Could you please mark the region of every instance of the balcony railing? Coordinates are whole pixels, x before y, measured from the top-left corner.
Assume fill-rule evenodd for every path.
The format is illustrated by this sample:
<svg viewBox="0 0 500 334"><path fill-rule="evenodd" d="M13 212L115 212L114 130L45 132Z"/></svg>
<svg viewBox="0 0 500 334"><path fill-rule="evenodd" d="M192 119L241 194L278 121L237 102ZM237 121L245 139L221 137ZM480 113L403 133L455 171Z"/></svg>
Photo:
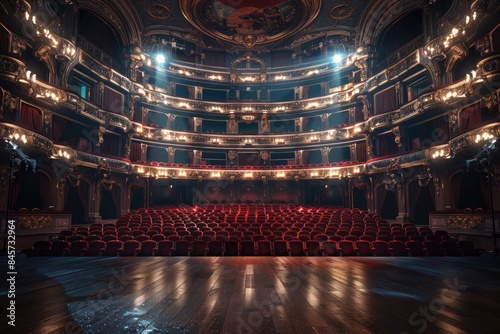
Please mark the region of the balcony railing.
<svg viewBox="0 0 500 334"><path fill-rule="evenodd" d="M117 61L113 59L113 57L107 54L92 43L80 35L78 35L77 40L77 46L89 53L92 56L104 64L111 67L115 69L119 69L120 65Z"/></svg>
<svg viewBox="0 0 500 334"><path fill-rule="evenodd" d="M384 59L380 62L374 67L374 73L381 71L386 68L394 64L404 58L417 49L424 46L424 35L420 35L414 39L397 50L389 55L388 57Z"/></svg>

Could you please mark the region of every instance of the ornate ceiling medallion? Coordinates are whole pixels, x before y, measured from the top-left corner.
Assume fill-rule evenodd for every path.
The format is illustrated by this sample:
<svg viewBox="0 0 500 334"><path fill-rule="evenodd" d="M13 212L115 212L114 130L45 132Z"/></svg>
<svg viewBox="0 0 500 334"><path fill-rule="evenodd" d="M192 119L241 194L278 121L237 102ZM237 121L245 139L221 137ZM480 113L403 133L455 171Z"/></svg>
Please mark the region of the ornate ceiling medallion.
<svg viewBox="0 0 500 334"><path fill-rule="evenodd" d="M308 25L317 15L321 7L321 0L203 0L180 0L181 10L188 21L201 31L214 38L227 42L241 44L250 49L258 44L263 44L276 41L291 35Z"/></svg>
<svg viewBox="0 0 500 334"><path fill-rule="evenodd" d="M171 13L170 9L166 6L156 3L154 3L147 7L147 11L149 16L153 18L162 20L166 19L170 17Z"/></svg>
<svg viewBox="0 0 500 334"><path fill-rule="evenodd" d="M354 7L348 4L341 4L331 8L330 12L330 16L334 19L336 20L340 20L345 19L351 16L354 12Z"/></svg>

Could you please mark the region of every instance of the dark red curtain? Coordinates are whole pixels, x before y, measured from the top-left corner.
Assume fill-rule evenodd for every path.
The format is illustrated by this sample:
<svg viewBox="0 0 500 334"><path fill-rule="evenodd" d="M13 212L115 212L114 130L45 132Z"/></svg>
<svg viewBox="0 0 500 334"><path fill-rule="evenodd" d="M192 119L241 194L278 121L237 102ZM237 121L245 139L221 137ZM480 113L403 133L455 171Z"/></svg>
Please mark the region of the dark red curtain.
<svg viewBox="0 0 500 334"><path fill-rule="evenodd" d="M104 137L104 141L101 145L101 153L107 154L115 156L119 156L119 138L117 135L111 134L106 134L102 137Z"/></svg>
<svg viewBox="0 0 500 334"><path fill-rule="evenodd" d="M195 87L189 86L187 86L187 88L189 96L190 99L194 99L196 98L195 93Z"/></svg>
<svg viewBox="0 0 500 334"><path fill-rule="evenodd" d="M16 177L11 183L10 188L11 193L10 204L10 209L12 209L18 200L21 189L21 182L20 177Z"/></svg>
<svg viewBox="0 0 500 334"><path fill-rule="evenodd" d="M29 129L38 131L42 131L42 113L40 109L31 106L23 103L21 107L20 122Z"/></svg>
<svg viewBox="0 0 500 334"><path fill-rule="evenodd" d="M303 118L302 121L302 129L305 130L307 129L307 126L310 120L310 118Z"/></svg>
<svg viewBox="0 0 500 334"><path fill-rule="evenodd" d="M258 166L259 162L259 154L257 153L239 153L238 156L238 166Z"/></svg>
<svg viewBox="0 0 500 334"><path fill-rule="evenodd" d="M9 31L5 29L3 25L0 24L0 50L1 50L6 53L10 48L10 35Z"/></svg>
<svg viewBox="0 0 500 334"><path fill-rule="evenodd" d="M359 142L361 143L356 143L356 160L360 162L365 162L367 159L367 155L366 142Z"/></svg>
<svg viewBox="0 0 500 334"><path fill-rule="evenodd" d="M453 176L451 180L450 185L453 201L453 207L454 209L458 209L458 205L460 198L460 192L463 173L458 173Z"/></svg>
<svg viewBox="0 0 500 334"><path fill-rule="evenodd" d="M132 141L130 145L130 149L131 151L130 155L130 159L133 163L134 162L141 160L142 153L141 144L137 142Z"/></svg>
<svg viewBox="0 0 500 334"><path fill-rule="evenodd" d="M355 123L360 122L364 121L363 108L362 106L356 106L354 112L354 121Z"/></svg>
<svg viewBox="0 0 500 334"><path fill-rule="evenodd" d="M41 202L42 206L41 209L44 210L48 209L48 201L50 197L49 195L50 193L50 181L48 177L45 174L41 173L36 173L38 174L39 184Z"/></svg>
<svg viewBox="0 0 500 334"><path fill-rule="evenodd" d="M414 211L416 207L416 204L418 200L421 190L422 187L418 184L418 180L414 180L408 185L409 199L409 206L411 217L410 217L413 221L414 219Z"/></svg>
<svg viewBox="0 0 500 334"><path fill-rule="evenodd" d="M490 187L490 183L483 179L482 181L481 179L480 186L481 192L483 196L485 202L488 207L491 211L491 204Z"/></svg>
<svg viewBox="0 0 500 334"><path fill-rule="evenodd" d="M500 26L499 26L492 32L491 36L492 42L492 48L493 52L497 52L500 51Z"/></svg>
<svg viewBox="0 0 500 334"><path fill-rule="evenodd" d="M111 89L105 86L104 90L102 108L107 111L110 111L115 113L122 114L124 110L123 95L118 92Z"/></svg>
<svg viewBox="0 0 500 334"><path fill-rule="evenodd" d="M387 190L386 190L384 185L378 187L376 192L377 196L376 205L377 205L376 210L380 215L381 212L387 195Z"/></svg>
<svg viewBox="0 0 500 334"><path fill-rule="evenodd" d="M302 98L304 99L308 98L309 86L305 86L307 87L302 87Z"/></svg>
<svg viewBox="0 0 500 334"><path fill-rule="evenodd" d="M375 102L375 115L380 114L391 111L397 109L397 97L395 88L392 87L374 96Z"/></svg>
<svg viewBox="0 0 500 334"><path fill-rule="evenodd" d="M431 180L430 184L429 182L429 191L434 207L436 207L436 188L434 182L434 180Z"/></svg>
<svg viewBox="0 0 500 334"><path fill-rule="evenodd" d="M80 179L78 187L78 191L82 206L83 206L85 212L84 217L87 217L89 212L90 192L90 187L88 183Z"/></svg>
<svg viewBox="0 0 500 334"><path fill-rule="evenodd" d="M54 115L52 121L52 138L55 142L59 142L60 139L62 135L63 134L68 121L64 118Z"/></svg>
<svg viewBox="0 0 500 334"><path fill-rule="evenodd" d="M113 51L117 43L112 31L107 25L93 14L87 11L81 10L79 19L78 24L78 33L108 55L113 57Z"/></svg>
<svg viewBox="0 0 500 334"><path fill-rule="evenodd" d="M397 145L394 140L395 138L393 134L391 133L387 133L389 134L382 135L378 137L378 156L382 157L385 156L398 153L398 149Z"/></svg>
<svg viewBox="0 0 500 334"><path fill-rule="evenodd" d="M449 138L449 120L444 117L438 117L438 118L433 119L432 124L435 130L432 134L434 139L437 143L441 143L446 142Z"/></svg>
<svg viewBox="0 0 500 334"><path fill-rule="evenodd" d="M465 131L473 129L481 124L481 111L480 102L473 105L462 109L459 115L459 131Z"/></svg>
<svg viewBox="0 0 500 334"><path fill-rule="evenodd" d="M113 200L116 209L117 215L118 216L119 216L121 211L121 200L120 202L121 196L121 188L115 185L113 185L113 187L111 189L111 196Z"/></svg>
<svg viewBox="0 0 500 334"><path fill-rule="evenodd" d="M302 164L307 164L308 162L309 157L311 152L309 151L303 151L302 154Z"/></svg>
<svg viewBox="0 0 500 334"><path fill-rule="evenodd" d="M134 115L133 120L137 122L142 122L142 107L140 105L136 105L134 109Z"/></svg>

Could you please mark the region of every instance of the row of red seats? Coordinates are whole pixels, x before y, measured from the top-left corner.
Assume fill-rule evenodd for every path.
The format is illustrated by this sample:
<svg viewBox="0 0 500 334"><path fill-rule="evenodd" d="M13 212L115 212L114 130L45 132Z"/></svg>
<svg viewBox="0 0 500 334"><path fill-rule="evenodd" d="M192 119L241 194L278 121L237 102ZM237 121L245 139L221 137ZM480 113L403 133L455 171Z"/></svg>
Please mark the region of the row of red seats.
<svg viewBox="0 0 500 334"><path fill-rule="evenodd" d="M168 240L162 240L158 242L151 240L145 240L141 242L134 240L121 241L117 240L111 240L107 242L100 240L90 242L79 240L74 242L64 241L36 241L30 255L37 256L141 256L272 256L387 256L473 256L479 254L471 241L444 240L440 242L434 241L406 241L408 242L394 241L387 242L379 240L371 242L364 240L353 241L345 240L337 241L327 240L323 241L315 240L302 241L298 240L287 241L283 240L268 241L262 240L256 242L251 240L237 241L228 240L224 241L217 240L207 241L199 240L194 242L182 240L175 242Z"/></svg>

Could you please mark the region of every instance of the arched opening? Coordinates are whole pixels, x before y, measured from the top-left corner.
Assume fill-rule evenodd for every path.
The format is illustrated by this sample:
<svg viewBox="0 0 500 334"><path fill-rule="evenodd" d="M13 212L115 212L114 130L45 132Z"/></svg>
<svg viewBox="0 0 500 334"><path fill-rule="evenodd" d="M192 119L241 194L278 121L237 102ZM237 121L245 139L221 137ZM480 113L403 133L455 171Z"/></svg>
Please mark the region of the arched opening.
<svg viewBox="0 0 500 334"><path fill-rule="evenodd" d="M325 185L323 192L322 201L323 204L331 205L336 206L342 207L343 205L343 188L342 186L332 185Z"/></svg>
<svg viewBox="0 0 500 334"><path fill-rule="evenodd" d="M145 207L144 206L145 198L145 191L144 187L136 188L133 187L131 191L130 210L134 210Z"/></svg>
<svg viewBox="0 0 500 334"><path fill-rule="evenodd" d="M11 185L11 209L17 211L21 209L26 209L30 210L35 209L44 209L48 206L46 202L50 184L48 178L45 174L38 172L37 173L29 172L16 174L16 178Z"/></svg>
<svg viewBox="0 0 500 334"><path fill-rule="evenodd" d="M119 59L122 43L117 35L104 21L94 14L86 10L80 10L78 22L78 46L90 52L91 50L95 51L90 53L97 57L100 49L105 55L99 56L100 60L106 64L115 68L119 67L113 59Z"/></svg>
<svg viewBox="0 0 500 334"><path fill-rule="evenodd" d="M422 10L414 10L403 17L390 26L382 35L379 41L378 45L379 59L384 60L392 54L421 35L423 35L422 14ZM402 58L404 55L400 55Z"/></svg>
<svg viewBox="0 0 500 334"><path fill-rule="evenodd" d="M31 73L36 74L37 80L48 82L49 80L49 71L47 67L40 58L36 54L32 47L27 47L23 58L26 64L27 68Z"/></svg>
<svg viewBox="0 0 500 334"><path fill-rule="evenodd" d="M67 194L66 204L63 210L71 213L71 219L72 225L76 225L83 224L85 219L85 210L82 203L79 193L78 188L69 186L68 195Z"/></svg>
<svg viewBox="0 0 500 334"><path fill-rule="evenodd" d="M485 210L489 208L489 204L485 200L485 194L488 195L489 194L489 190L488 186L482 187L483 182L480 175L477 173L462 173L455 175L454 179L455 186L459 185L458 189L459 195L458 193L457 209L463 210L465 209L469 209L473 210L478 208L485 209ZM455 178L460 178L459 183Z"/></svg>
<svg viewBox="0 0 500 334"><path fill-rule="evenodd" d="M366 188L364 187L359 188L357 187L353 187L353 207L362 210L367 210L367 205Z"/></svg>
<svg viewBox="0 0 500 334"><path fill-rule="evenodd" d="M377 188L377 210L383 218L388 219L395 219L398 214L398 204L397 199L396 190L387 190L384 185Z"/></svg>
<svg viewBox="0 0 500 334"><path fill-rule="evenodd" d="M90 195L90 185L82 180L77 180L75 181L68 179L65 186L65 200L64 211L70 212L72 216L72 224L76 225L85 223L87 219L88 215L88 211Z"/></svg>
<svg viewBox="0 0 500 334"><path fill-rule="evenodd" d="M410 219L414 224L421 225L429 225L429 212L434 211L435 209L434 200L433 196L434 188L430 182L426 185L420 185L418 179L409 184L409 203Z"/></svg>
<svg viewBox="0 0 500 334"><path fill-rule="evenodd" d="M99 213L102 219L115 219L118 217L118 213L120 208L120 201L121 189L116 186L107 186L103 184L101 187L101 200Z"/></svg>

